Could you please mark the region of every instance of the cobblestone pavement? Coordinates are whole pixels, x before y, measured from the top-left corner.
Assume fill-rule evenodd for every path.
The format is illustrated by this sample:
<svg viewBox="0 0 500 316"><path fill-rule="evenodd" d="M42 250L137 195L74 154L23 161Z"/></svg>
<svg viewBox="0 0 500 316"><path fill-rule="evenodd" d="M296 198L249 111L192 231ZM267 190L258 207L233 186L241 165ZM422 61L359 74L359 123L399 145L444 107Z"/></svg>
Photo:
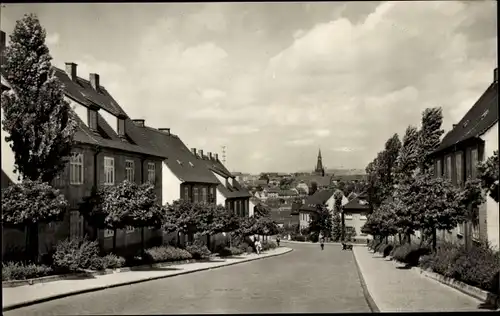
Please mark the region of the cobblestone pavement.
<svg viewBox="0 0 500 316"><path fill-rule="evenodd" d="M310 245L287 244L288 247L294 248L293 252L283 255L217 269L125 286L74 296L4 312L5 315L35 315L144 314L207 313L253 313L304 312L312 313L329 312L371 312L364 297L352 252L341 251L339 245L327 245L324 251Z"/></svg>
<svg viewBox="0 0 500 316"><path fill-rule="evenodd" d="M461 292L422 275L414 269L402 269L403 265L393 261L389 261L378 254L371 253L366 247L354 247L353 251L367 287L368 291L380 312L430 312L453 311L485 311L479 309L481 302Z"/></svg>

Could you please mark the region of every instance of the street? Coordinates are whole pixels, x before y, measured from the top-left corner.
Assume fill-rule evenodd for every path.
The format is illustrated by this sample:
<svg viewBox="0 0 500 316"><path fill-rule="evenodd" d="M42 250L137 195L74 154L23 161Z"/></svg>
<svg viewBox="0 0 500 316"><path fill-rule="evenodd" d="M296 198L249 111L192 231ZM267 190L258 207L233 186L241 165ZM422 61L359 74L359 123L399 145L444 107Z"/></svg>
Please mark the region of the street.
<svg viewBox="0 0 500 316"><path fill-rule="evenodd" d="M325 250L321 251L319 245L305 244L286 244L295 251L284 255L202 272L115 288L65 298L6 312L5 315L49 315L104 314L165 314L188 313L291 313L357 312L371 312L364 298L352 251L342 251L339 245L326 245Z"/></svg>

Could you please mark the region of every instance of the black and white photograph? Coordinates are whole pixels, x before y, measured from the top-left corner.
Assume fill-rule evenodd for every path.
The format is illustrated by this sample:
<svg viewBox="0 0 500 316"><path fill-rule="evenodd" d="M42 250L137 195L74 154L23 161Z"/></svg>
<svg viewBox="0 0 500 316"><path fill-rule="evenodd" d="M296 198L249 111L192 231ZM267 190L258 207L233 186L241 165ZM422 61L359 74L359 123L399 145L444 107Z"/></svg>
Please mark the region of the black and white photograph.
<svg viewBox="0 0 500 316"><path fill-rule="evenodd" d="M7 316L91 315L451 312L500 312L500 249L497 2L492 0L462 1L146 2L0 3L2 286L3 314Z"/></svg>

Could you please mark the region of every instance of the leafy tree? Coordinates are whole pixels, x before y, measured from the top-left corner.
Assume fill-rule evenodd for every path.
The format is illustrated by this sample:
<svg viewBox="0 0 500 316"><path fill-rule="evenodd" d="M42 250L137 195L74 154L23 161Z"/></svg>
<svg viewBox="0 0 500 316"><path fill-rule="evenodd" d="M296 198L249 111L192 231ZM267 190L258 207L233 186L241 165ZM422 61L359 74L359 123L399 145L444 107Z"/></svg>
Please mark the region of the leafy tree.
<svg viewBox="0 0 500 316"><path fill-rule="evenodd" d="M493 155L486 160L478 165L479 178L482 180L482 185L485 190L489 193L490 197L498 203L499 201L499 159L498 150L496 150Z"/></svg>
<svg viewBox="0 0 500 316"><path fill-rule="evenodd" d="M393 136L386 141L384 151L379 154L377 171L379 174L378 178L380 179L381 192L382 202L393 195L394 188L395 182L395 170L397 158L401 147L401 142L400 142L398 134L394 134Z"/></svg>
<svg viewBox="0 0 500 316"><path fill-rule="evenodd" d="M338 189L334 191L334 216L336 217L336 214L340 214L340 240L344 242L345 228L345 219L344 212L342 208L342 198L344 197L344 193L339 189ZM333 227L335 228L334 235L335 236L339 233L338 228ZM339 223L335 222L335 225ZM337 218L334 220L337 221Z"/></svg>
<svg viewBox="0 0 500 316"><path fill-rule="evenodd" d="M166 208L164 222L164 229L168 232L173 232L182 233L187 236L190 242L192 241L194 236L199 230L199 220L200 208L204 207L198 203L193 203L188 201L180 200L176 200L172 204L168 204L164 207Z"/></svg>
<svg viewBox="0 0 500 316"><path fill-rule="evenodd" d="M70 156L76 125L69 105L64 99L63 87L54 74L50 61L51 57L45 43L46 33L35 15L30 14L17 21L11 37L10 45L5 49L5 61L2 67L2 73L13 89L2 93L1 105L4 112L3 129L11 135L5 138L13 150L15 158L15 168L22 178L50 183L59 172L63 170Z"/></svg>
<svg viewBox="0 0 500 316"><path fill-rule="evenodd" d="M145 245L144 228L146 227L161 228L163 221L165 211L161 205L159 205L154 186L149 183L145 183L139 186L138 186L132 199L135 204L135 206L128 215L128 226L130 226L141 229L141 250L143 256L144 254ZM132 187L136 187L133 183Z"/></svg>
<svg viewBox="0 0 500 316"><path fill-rule="evenodd" d="M262 203L258 203L254 208L254 216L259 217L269 217L271 212L270 208Z"/></svg>
<svg viewBox="0 0 500 316"><path fill-rule="evenodd" d="M375 159L367 165L366 169L367 177L367 194L371 212L381 204L383 200L382 182L380 168L380 164L379 162L382 154L380 152Z"/></svg>
<svg viewBox="0 0 500 316"><path fill-rule="evenodd" d="M415 177L415 181L409 185L409 193L405 204L410 208L413 214L418 214L418 223L421 229L432 232L432 240L433 248L436 249L436 230L450 230L456 227L459 222L463 221L465 214L465 209L461 203L459 191L447 180L441 177L433 177L430 173L426 172L420 174Z"/></svg>
<svg viewBox="0 0 500 316"><path fill-rule="evenodd" d="M2 192L2 221L3 225L19 228L27 227L26 244L26 252L30 255L32 260L38 261L38 224L62 219L69 204L59 190L55 189L45 182L38 181L33 181L29 179L25 179L22 183L12 185L6 188Z"/></svg>
<svg viewBox="0 0 500 316"><path fill-rule="evenodd" d="M313 181L310 184L309 195L313 195L318 189L318 185L317 182Z"/></svg>
<svg viewBox="0 0 500 316"><path fill-rule="evenodd" d="M418 166L419 160L419 148L418 131L416 127L412 126L408 126L404 135L403 140L402 146L399 152L396 162L395 179L397 183L411 178Z"/></svg>
<svg viewBox="0 0 500 316"><path fill-rule="evenodd" d="M485 202L482 192L481 187L481 180L475 179L468 179L465 184L462 190L460 190L458 198L459 204L460 205L466 208L464 222L464 227L465 243L466 249L470 249L472 240L472 229L471 225L474 223L477 224L479 219L478 208L481 204ZM463 222L460 219L459 222Z"/></svg>
<svg viewBox="0 0 500 316"><path fill-rule="evenodd" d="M316 211L309 224L309 230L325 237L330 237L332 230L333 226L332 217L330 212L325 205L319 205L316 207Z"/></svg>
<svg viewBox="0 0 500 316"><path fill-rule="evenodd" d="M443 119L442 110L439 106L434 108L428 108L423 111L422 116L422 124L418 137L418 148L419 152L418 156L420 159L419 164L422 171L427 172L432 167L432 158L429 154L438 148L440 143L440 139L444 131L441 127Z"/></svg>
<svg viewBox="0 0 500 316"><path fill-rule="evenodd" d="M341 212L335 207L333 211L332 220L332 240L337 241L341 240L342 223L341 220Z"/></svg>
<svg viewBox="0 0 500 316"><path fill-rule="evenodd" d="M384 203L371 214L369 215L367 220L362 229L363 232L366 233L383 238L386 238L387 242L387 237L393 235L397 233L397 227L395 226L395 222L397 218L394 212L394 207L391 202Z"/></svg>

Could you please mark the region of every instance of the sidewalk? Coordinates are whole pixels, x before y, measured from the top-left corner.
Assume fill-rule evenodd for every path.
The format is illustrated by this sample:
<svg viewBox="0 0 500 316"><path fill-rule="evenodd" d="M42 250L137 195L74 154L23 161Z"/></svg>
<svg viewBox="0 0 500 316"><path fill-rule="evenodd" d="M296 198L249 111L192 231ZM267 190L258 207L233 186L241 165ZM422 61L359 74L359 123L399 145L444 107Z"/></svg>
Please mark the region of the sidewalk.
<svg viewBox="0 0 500 316"><path fill-rule="evenodd" d="M167 266L163 268L156 268L148 270L123 272L105 275L96 276L92 278L80 280L64 280L2 289L3 311L9 310L35 304L68 296L120 286L169 277L222 267L251 261L284 254L293 250L291 248L282 247L268 251L259 255L255 254L240 255L235 258L222 259L218 258L211 262L200 262Z"/></svg>
<svg viewBox="0 0 500 316"><path fill-rule="evenodd" d="M402 264L384 258L379 254L372 253L365 247L355 247L353 251L357 264L371 299L381 312L430 312L453 311L485 311L479 309L480 301L438 282L421 275L416 269L401 269Z"/></svg>

